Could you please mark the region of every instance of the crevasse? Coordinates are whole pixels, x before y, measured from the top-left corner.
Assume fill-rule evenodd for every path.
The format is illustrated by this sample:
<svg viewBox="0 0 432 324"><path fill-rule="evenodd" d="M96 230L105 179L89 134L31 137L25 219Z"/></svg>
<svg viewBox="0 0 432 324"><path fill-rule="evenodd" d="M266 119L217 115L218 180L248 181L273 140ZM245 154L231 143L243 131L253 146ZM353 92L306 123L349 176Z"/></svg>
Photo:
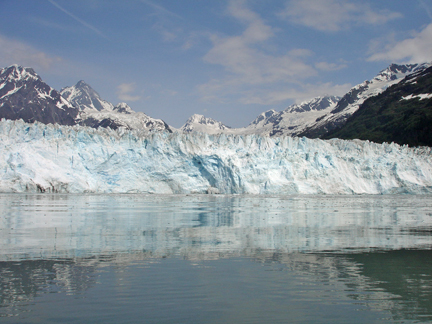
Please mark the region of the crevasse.
<svg viewBox="0 0 432 324"><path fill-rule="evenodd" d="M0 120L0 192L48 192L81 193L87 192L102 193L151 193L170 194L175 193L278 194L355 194L432 193L432 148L411 148L394 144L377 144L366 141L324 140L289 137L277 137L273 138L255 135L212 135L197 133L188 134L160 132L150 133L134 131L89 128L76 126L72 127L37 123L29 124L19 121Z"/></svg>

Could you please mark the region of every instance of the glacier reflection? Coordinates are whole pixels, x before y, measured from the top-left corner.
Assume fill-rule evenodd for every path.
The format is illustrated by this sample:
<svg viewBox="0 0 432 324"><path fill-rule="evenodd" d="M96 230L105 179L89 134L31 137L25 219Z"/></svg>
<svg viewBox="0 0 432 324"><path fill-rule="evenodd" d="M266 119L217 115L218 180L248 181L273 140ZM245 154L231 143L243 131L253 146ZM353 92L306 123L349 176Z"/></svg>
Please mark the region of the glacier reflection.
<svg viewBox="0 0 432 324"><path fill-rule="evenodd" d="M430 232L432 225L432 199L428 196L290 196L284 197L204 196L110 195L27 195L5 194L0 196L2 203L0 210L2 216L0 220L0 260L44 259L86 257L102 254L139 252L146 251L155 256L180 255L187 258L210 259L234 255L253 256L256 251L305 252L412 248L429 248L432 243Z"/></svg>
<svg viewBox="0 0 432 324"><path fill-rule="evenodd" d="M25 312L39 315L45 312L52 292L76 296L92 293L102 299L121 290L139 300L156 300L162 304L181 294L180 308L191 315L191 305L199 305L202 310L211 309L226 316L218 322L239 323L238 314L225 309L240 309L257 321L264 312L285 320L294 313L300 318L310 316L311 321L322 318L322 313L310 313L309 307L325 302L330 314L333 306L341 321L359 322L393 322L397 320L430 321L432 316L432 198L428 196L290 196L282 197L238 196L78 195L28 195L4 194L0 197L0 317L27 319ZM229 298L224 289L231 284L241 282L247 287L254 286L254 295ZM128 298L131 307L123 310L139 316L152 312L153 306L137 306ZM81 303L63 297L62 309L75 314ZM377 311L378 317L352 318L352 305L368 310L362 317ZM275 311L256 304L271 297ZM123 279L131 284L129 289L118 289ZM163 280L167 274L170 279L180 275L181 280ZM47 300L40 309L37 300ZM89 320L84 312L80 321ZM112 321L125 320L113 317ZM86 304L93 300L86 297Z"/></svg>

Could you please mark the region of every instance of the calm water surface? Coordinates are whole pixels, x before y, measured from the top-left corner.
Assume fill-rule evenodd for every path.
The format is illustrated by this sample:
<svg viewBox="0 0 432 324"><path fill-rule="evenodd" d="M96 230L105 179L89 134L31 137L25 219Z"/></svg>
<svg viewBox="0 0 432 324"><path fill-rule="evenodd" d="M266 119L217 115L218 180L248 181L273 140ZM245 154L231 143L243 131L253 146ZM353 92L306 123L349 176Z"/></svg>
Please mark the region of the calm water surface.
<svg viewBox="0 0 432 324"><path fill-rule="evenodd" d="M232 196L87 195L42 195L0 194L0 323L432 323L432 196L293 196L275 197Z"/></svg>

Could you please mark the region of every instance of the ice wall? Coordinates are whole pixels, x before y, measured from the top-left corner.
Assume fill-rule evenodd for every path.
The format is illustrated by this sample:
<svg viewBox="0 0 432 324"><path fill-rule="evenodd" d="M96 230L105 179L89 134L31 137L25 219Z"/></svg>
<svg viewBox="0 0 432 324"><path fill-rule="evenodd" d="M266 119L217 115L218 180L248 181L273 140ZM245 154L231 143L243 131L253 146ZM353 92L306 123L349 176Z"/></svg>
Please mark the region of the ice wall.
<svg viewBox="0 0 432 324"><path fill-rule="evenodd" d="M114 193L140 192L147 193L203 193L210 192L248 194L365 194L400 193L432 193L432 148L410 148L393 144L377 144L361 141L332 140L328 141L286 137L272 138L253 135L248 136L166 133L142 133L135 131L101 129L97 130L78 126L71 127L36 123L28 124L21 121L1 120L0 125L0 191L9 192L42 191L79 193L83 192Z"/></svg>

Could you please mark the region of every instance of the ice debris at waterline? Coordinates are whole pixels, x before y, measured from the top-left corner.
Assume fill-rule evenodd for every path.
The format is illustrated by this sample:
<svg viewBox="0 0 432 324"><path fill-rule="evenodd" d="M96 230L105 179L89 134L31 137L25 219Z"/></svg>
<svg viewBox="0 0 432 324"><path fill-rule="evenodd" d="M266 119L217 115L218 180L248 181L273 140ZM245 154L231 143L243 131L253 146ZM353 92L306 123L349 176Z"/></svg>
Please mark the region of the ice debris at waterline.
<svg viewBox="0 0 432 324"><path fill-rule="evenodd" d="M19 121L0 120L0 165L1 169L0 192L48 192L81 193L85 192L104 193L158 193L162 194L185 193L270 194L373 194L400 193L432 193L432 148L411 148L394 144L377 144L366 141L325 140L285 137L272 138L253 135L210 135L198 133L143 133L132 131L49 125L39 123L29 124Z"/></svg>

